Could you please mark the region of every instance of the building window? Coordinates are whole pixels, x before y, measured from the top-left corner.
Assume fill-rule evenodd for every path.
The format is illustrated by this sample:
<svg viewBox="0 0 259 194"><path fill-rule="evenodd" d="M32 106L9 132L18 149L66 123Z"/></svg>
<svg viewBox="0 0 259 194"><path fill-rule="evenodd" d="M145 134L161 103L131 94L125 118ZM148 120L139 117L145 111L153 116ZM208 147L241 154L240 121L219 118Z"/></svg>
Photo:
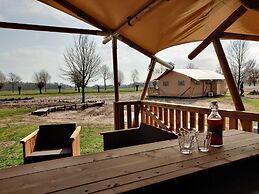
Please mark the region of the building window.
<svg viewBox="0 0 259 194"><path fill-rule="evenodd" d="M178 80L178 86L184 86L185 85L185 81L183 80Z"/></svg>
<svg viewBox="0 0 259 194"><path fill-rule="evenodd" d="M169 82L167 81L163 81L163 86L169 86Z"/></svg>

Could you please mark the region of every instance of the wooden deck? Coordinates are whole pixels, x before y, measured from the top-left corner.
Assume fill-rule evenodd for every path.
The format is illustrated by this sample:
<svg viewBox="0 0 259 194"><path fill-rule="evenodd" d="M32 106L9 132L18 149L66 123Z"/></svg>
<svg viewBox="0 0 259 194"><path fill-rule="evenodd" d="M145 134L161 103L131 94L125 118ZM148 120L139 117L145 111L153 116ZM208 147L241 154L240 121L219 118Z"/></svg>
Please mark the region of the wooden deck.
<svg viewBox="0 0 259 194"><path fill-rule="evenodd" d="M0 193L47 193L51 192L56 193L141 193L228 193L252 193L259 190L259 135L253 133L236 130L228 130L224 132L224 146L220 148L211 148L210 152L206 153L202 153L198 152L196 146L192 155L184 155L180 154L177 140L170 140L159 142L111 150L95 154L67 158L50 161L31 164L0 170Z"/></svg>

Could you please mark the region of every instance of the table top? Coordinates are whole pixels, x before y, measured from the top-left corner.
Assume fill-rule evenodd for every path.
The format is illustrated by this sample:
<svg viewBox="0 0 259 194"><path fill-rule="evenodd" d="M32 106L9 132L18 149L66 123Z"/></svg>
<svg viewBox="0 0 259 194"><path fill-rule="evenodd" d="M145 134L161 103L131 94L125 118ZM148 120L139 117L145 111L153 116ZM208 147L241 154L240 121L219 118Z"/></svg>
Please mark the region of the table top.
<svg viewBox="0 0 259 194"><path fill-rule="evenodd" d="M143 187L190 174L237 161L259 155L259 135L252 133L236 130L224 131L224 146L219 148L211 148L209 152L205 153L199 152L196 147L191 155L184 155L180 153L177 140L170 140L153 143L110 150L94 154L84 155L76 157L71 157L49 161L24 165L0 170L0 189L1 193L47 193L51 192L64 193L117 193L124 192Z"/></svg>

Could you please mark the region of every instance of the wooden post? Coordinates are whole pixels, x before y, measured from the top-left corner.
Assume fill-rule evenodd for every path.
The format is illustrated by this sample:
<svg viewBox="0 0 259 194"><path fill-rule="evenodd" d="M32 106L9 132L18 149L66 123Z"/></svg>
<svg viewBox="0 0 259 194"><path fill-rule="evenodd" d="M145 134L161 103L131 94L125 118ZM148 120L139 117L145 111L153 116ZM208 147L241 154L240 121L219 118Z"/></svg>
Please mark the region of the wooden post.
<svg viewBox="0 0 259 194"><path fill-rule="evenodd" d="M113 36L112 43L112 47L113 65L114 83L115 102L114 105L114 124L115 130L118 130L120 125L120 118L121 120L119 113L118 105L115 103L119 101L119 92L118 75L118 68L117 51L117 39L114 37Z"/></svg>
<svg viewBox="0 0 259 194"><path fill-rule="evenodd" d="M118 102L119 100L119 91L118 76L118 66L117 51L117 40L114 36L112 42L112 50L113 62L113 66L114 82L114 86L115 98L115 102Z"/></svg>
<svg viewBox="0 0 259 194"><path fill-rule="evenodd" d="M149 72L147 76L144 88L142 92L141 99L139 100L144 100L144 98L145 98L148 87L148 85L151 79L154 69L156 62L157 61L153 58L152 57L151 62L149 66Z"/></svg>
<svg viewBox="0 0 259 194"><path fill-rule="evenodd" d="M244 106L241 99L237 88L235 82L228 64L227 58L226 57L222 46L219 39L213 39L213 43L218 59L224 75L226 79L227 84L233 100L236 110L242 111L245 110Z"/></svg>

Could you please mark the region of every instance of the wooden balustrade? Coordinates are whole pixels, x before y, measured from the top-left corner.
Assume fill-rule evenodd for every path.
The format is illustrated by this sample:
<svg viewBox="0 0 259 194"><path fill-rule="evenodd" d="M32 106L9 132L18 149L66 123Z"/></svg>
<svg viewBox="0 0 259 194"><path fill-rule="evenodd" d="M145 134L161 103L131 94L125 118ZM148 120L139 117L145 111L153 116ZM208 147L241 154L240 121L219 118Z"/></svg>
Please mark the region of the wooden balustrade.
<svg viewBox="0 0 259 194"><path fill-rule="evenodd" d="M154 126L157 126L164 129L176 132L177 134L179 127L196 128L200 131L204 131L206 128L206 118L210 112L209 108L200 107L196 106L175 104L169 103L159 102L145 101L141 101L141 111L142 118L141 122ZM220 109L219 112L223 118L224 122L224 129L241 129L246 131L255 132L259 132L259 114L251 112L245 111L238 111L232 110Z"/></svg>
<svg viewBox="0 0 259 194"><path fill-rule="evenodd" d="M122 101L118 101L120 102L114 102L114 111L115 117L114 115L115 121L115 128L116 130L120 129L131 128L139 127L139 121L140 105L141 105L140 101L126 101L128 102Z"/></svg>
<svg viewBox="0 0 259 194"><path fill-rule="evenodd" d="M143 101L132 101L122 102L122 101L114 103L115 113L115 129L122 129L135 127L139 127L139 113L141 113L141 122L144 123L167 130L177 133L180 127L196 128L200 131L205 131L207 123L206 121L207 117L210 112L209 108L200 107L196 106L175 104L169 103L149 101ZM247 131L259 132L259 114L251 112L245 111L238 111L232 110L220 109L219 112L223 118L224 122L224 129L241 129Z"/></svg>

